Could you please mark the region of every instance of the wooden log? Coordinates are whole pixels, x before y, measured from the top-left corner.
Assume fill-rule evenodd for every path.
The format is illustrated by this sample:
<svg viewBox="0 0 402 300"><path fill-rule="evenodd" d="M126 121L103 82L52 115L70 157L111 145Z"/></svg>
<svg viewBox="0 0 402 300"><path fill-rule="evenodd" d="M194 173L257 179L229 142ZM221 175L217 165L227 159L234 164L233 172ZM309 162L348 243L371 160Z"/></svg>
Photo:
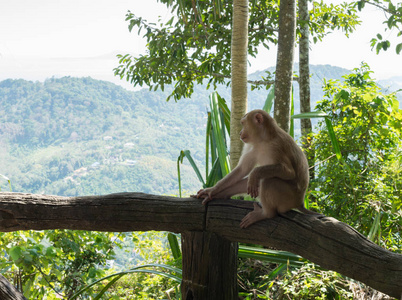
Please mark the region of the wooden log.
<svg viewBox="0 0 402 300"><path fill-rule="evenodd" d="M0 193L0 231L56 229L70 229L108 231L136 231L159 230L186 233L192 231L214 233L232 242L242 242L268 246L298 254L325 268L336 271L351 278L358 280L384 293L396 298L402 298L402 255L388 251L371 242L351 227L333 218L311 216L292 211L280 216L254 224L249 229L242 229L238 226L241 220L254 207L251 202L236 200L214 200L204 207L199 199L180 198L132 193L114 194L102 196L74 197L70 198L64 197L11 193Z"/></svg>
<svg viewBox="0 0 402 300"><path fill-rule="evenodd" d="M0 299L3 300L28 300L23 296L24 295L20 292L9 282L7 280L4 276L0 274Z"/></svg>
<svg viewBox="0 0 402 300"><path fill-rule="evenodd" d="M99 196L69 197L53 196L17 193L0 193L0 231L6 232L20 230L27 230L64 229L121 232L128 231L150 231L148 230L179 232L190 231L203 231L206 208L201 205L199 201L189 198L182 198L150 195L141 193L124 193Z"/></svg>
<svg viewBox="0 0 402 300"><path fill-rule="evenodd" d="M220 235L230 240L239 242L257 244L287 251L297 254L327 269L336 271L344 275L362 282L382 292L398 299L402 299L402 255L384 249L372 242L348 225L333 218L324 216L305 215L295 211L291 211L271 219L262 221L243 230L239 229L240 220L245 214L253 209L249 202L237 200L218 200L210 202L207 213L206 230ZM227 212L230 206L230 213Z"/></svg>
<svg viewBox="0 0 402 300"><path fill-rule="evenodd" d="M234 243L216 234L208 232L186 232L182 234L182 252L183 278L181 288L183 300L230 300L237 299L237 243Z"/></svg>

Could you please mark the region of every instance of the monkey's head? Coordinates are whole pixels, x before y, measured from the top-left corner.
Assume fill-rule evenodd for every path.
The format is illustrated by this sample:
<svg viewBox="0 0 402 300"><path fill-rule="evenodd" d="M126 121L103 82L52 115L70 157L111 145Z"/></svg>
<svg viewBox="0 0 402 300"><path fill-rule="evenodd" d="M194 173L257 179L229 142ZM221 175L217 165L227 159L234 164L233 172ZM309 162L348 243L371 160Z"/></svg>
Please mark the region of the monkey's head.
<svg viewBox="0 0 402 300"><path fill-rule="evenodd" d="M253 110L248 113L241 119L241 123L243 127L240 133L240 138L244 143L248 143L252 144L268 138L271 133L272 126L269 125L273 123L273 119L265 111L261 110Z"/></svg>

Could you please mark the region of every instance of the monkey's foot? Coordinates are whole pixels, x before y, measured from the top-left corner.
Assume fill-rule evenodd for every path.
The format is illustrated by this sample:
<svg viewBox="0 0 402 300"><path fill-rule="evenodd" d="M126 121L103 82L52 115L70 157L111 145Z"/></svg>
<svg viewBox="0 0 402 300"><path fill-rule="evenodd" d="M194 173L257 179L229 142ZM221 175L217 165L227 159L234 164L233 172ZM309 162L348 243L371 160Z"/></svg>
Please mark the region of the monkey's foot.
<svg viewBox="0 0 402 300"><path fill-rule="evenodd" d="M246 228L255 223L269 217L264 214L263 210L257 202L255 202L254 205L254 210L246 215L242 220L240 224L241 229L242 228Z"/></svg>

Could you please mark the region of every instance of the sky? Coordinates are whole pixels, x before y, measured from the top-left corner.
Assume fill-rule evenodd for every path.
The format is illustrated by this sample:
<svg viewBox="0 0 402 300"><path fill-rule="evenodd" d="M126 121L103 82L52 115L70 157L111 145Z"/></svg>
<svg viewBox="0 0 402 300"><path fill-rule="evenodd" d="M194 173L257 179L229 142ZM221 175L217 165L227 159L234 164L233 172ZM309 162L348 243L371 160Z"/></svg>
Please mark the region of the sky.
<svg viewBox="0 0 402 300"><path fill-rule="evenodd" d="M128 89L134 88L113 75L113 69L119 65L115 54L145 54L146 42L135 30L130 34L125 17L128 10L149 21L156 22L159 17L166 22L171 16L166 7L155 0L15 0L0 0L0 80L21 78L26 80L41 81L51 77L72 76L77 77L90 76L96 79L111 81ZM376 55L370 46L370 39L380 32L385 38L397 36L394 31L383 34L383 13L373 8L365 12L362 25L348 39L340 32L333 33L326 37L323 42L311 45L310 64L326 64L351 69L358 67L362 61L368 63L374 72L375 79L387 79L393 76L402 76L402 55L396 55L394 48ZM257 58L250 58L249 73L276 65L276 47L268 51L262 48Z"/></svg>

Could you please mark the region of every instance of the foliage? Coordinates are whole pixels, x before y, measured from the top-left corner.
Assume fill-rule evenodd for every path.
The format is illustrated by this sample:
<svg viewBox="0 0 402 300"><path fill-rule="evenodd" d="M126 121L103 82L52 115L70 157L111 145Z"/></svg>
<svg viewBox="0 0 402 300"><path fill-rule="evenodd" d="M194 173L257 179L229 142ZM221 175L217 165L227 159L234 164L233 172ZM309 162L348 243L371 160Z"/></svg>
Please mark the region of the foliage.
<svg viewBox="0 0 402 300"><path fill-rule="evenodd" d="M57 230L48 230L46 231L30 231L22 232L0 233L0 248L3 252L0 258L1 273L10 279L14 280L14 285L21 289L26 297L30 299L43 299L46 295L46 299L55 299L59 296L69 297L82 286L105 274L105 268L107 261L114 258L114 247L119 244L118 240L112 238L114 234L106 233L79 231Z"/></svg>
<svg viewBox="0 0 402 300"><path fill-rule="evenodd" d="M359 300L373 299L380 300L391 300L391 298L363 284L347 278L335 272L323 270L314 264L308 263L297 268L293 268L285 264L279 265L271 264L263 260L243 259L240 261L239 270L239 299L248 300L262 299L271 300L305 299L310 300L320 299Z"/></svg>
<svg viewBox="0 0 402 300"><path fill-rule="evenodd" d="M401 2L389 0L362 0L357 2L358 9L361 10L368 4L377 8L381 9L384 13L386 20L383 22L386 26L385 31L389 30L391 31L395 30L397 33L397 37L402 36L402 6ZM376 37L372 38L371 43L372 48L375 48L377 55L381 50L385 51L392 46L389 40L383 38L383 36L379 33L377 33ZM397 54L400 54L402 50L402 42L396 45L395 48Z"/></svg>
<svg viewBox="0 0 402 300"><path fill-rule="evenodd" d="M160 232L137 232L130 234L120 234L64 230L50 230L46 231L32 231L5 233L0 233L0 244L3 254L0 258L0 272L5 276L30 299L58 299L58 297L73 299L79 295L84 298L94 298L108 295L108 299L121 299L124 295L138 299L162 299L168 291L171 297L178 295L178 284L180 280L175 274L180 275L181 260L173 260L166 243L166 233ZM168 273L159 271L157 269L174 271L172 275ZM125 271L115 272L121 268ZM161 275L166 277L155 276L150 274Z"/></svg>
<svg viewBox="0 0 402 300"><path fill-rule="evenodd" d="M164 24L160 20L158 25L148 23L142 18L129 11L126 16L130 31L137 26L139 34L144 31L148 49L147 54L136 57L128 54L124 55L118 55L120 65L115 70L115 75L130 82L135 86L147 85L151 89L164 89L166 85L174 84L174 88L167 99L173 98L177 100L191 96L194 90L194 82L199 84L207 80L207 87L213 85L215 90L217 84L227 84L231 74L230 58L231 46L232 1L220 0L211 2L205 1L181 1L159 0L172 9L173 17ZM269 49L269 44L276 44L277 40L279 5L278 1L249 1L249 27L248 54L253 57L257 55L259 45ZM327 5L322 2L315 2L311 15L312 19L310 28L315 40L321 40L330 30L341 29L347 33L353 30L358 23L356 12L353 4ZM272 74L267 72L262 80L253 83L267 85L272 84Z"/></svg>
<svg viewBox="0 0 402 300"><path fill-rule="evenodd" d="M338 6L331 3L313 1L313 9L309 12L310 18L309 26L310 28L310 34L313 38L313 42L316 43L323 40L323 38L329 34L334 30L342 30L347 37L354 31L355 27L361 23L356 14L357 11L354 3L348 2L340 3ZM298 27L298 33L300 30Z"/></svg>
<svg viewBox="0 0 402 300"><path fill-rule="evenodd" d="M253 299L268 299L267 294L267 290L269 289L269 285L271 281L286 273L287 265L285 264L275 265L277 264L270 263L268 259L257 260L255 259L243 259L239 259L238 273L238 277L239 299L245 299L249 300Z"/></svg>
<svg viewBox="0 0 402 300"><path fill-rule="evenodd" d="M289 270L286 276L282 277L280 281L275 282L271 282L270 287L269 296L273 295L272 299L323 299L321 300L330 299L353 299L353 295L350 290L348 281L337 273L330 271L317 270L314 265L307 264L299 269Z"/></svg>
<svg viewBox="0 0 402 300"><path fill-rule="evenodd" d="M205 176L206 180L204 181L200 172L191 155L189 150L181 150L177 162L179 189L179 194L181 197L181 177L180 166L183 162L184 156L188 159L199 180L204 188L213 186L230 171L227 142L227 132L230 133L230 112L224 99L216 92L215 92L210 95L210 104L211 112L208 112L208 116L206 130L205 170ZM211 171L209 168L209 163L212 162Z"/></svg>
<svg viewBox="0 0 402 300"><path fill-rule="evenodd" d="M315 204L321 208L323 213L345 222L367 235L373 227L374 220L381 221L376 235L371 234L372 238L383 246L391 248L401 248L402 206L398 165L400 161L398 154L402 135L401 128L402 115L395 94L383 94L370 76L371 71L367 65L363 64L360 69L355 69L352 74L345 76L345 82L333 81L327 81L325 87L325 98L317 105L317 109L326 112L333 126L333 130L338 140L341 153L336 160L333 156L333 146L327 131L323 129L313 136L313 145L317 161L322 162L316 169L317 179L311 183L310 187L313 191ZM321 129L324 123L320 122Z"/></svg>
<svg viewBox="0 0 402 300"><path fill-rule="evenodd" d="M137 266L126 271L119 272L109 275L98 280L86 286L79 291L70 298L71 300L76 299L81 295L85 295L85 294L89 289L103 281L111 279L94 298L96 300L110 293L107 291L119 280L124 276L128 274L140 273L153 274L162 276L172 280L177 284L181 284L181 275L182 273L180 269L174 268L167 265L153 264L143 265ZM167 270L176 274L171 274L165 271L159 271L154 269L159 268L163 270ZM110 296L108 295L108 299ZM115 298L114 296L111 297Z"/></svg>
<svg viewBox="0 0 402 300"><path fill-rule="evenodd" d="M116 268L109 271L109 275L99 280L94 288L100 296L103 292L105 299L136 299L140 300L157 299L177 299L180 294L179 290L179 286L181 275L181 257L176 258L172 257L167 241L166 236L171 237L172 233L158 232L134 232L127 235L125 239L123 248L116 251L118 258Z"/></svg>
<svg viewBox="0 0 402 300"><path fill-rule="evenodd" d="M306 263L296 268L286 264L275 265L266 260L241 259L239 267L239 295L243 300L264 299L270 300L289 299L354 299L352 293L351 282L337 273L323 270L310 263Z"/></svg>

